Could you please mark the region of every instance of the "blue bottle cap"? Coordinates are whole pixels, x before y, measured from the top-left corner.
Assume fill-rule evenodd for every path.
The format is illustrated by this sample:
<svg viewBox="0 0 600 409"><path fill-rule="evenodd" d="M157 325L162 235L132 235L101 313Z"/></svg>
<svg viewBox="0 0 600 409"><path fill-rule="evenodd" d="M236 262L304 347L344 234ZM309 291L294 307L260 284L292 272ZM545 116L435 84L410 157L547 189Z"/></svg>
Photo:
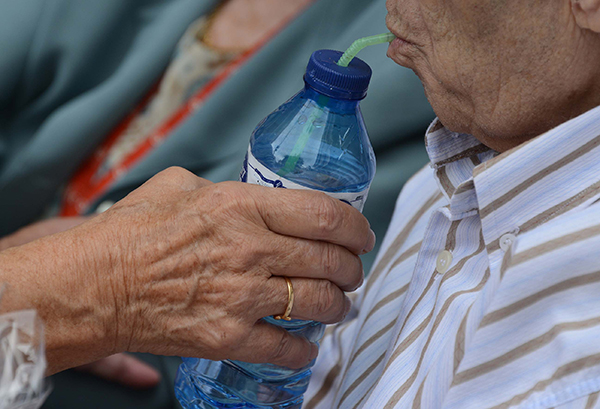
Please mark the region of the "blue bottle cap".
<svg viewBox="0 0 600 409"><path fill-rule="evenodd" d="M311 56L306 71L304 79L306 83L320 93L336 99L357 100L363 99L366 95L372 72L368 64L358 58L354 58L347 67L342 67L336 64L343 53L339 51L331 50L317 50Z"/></svg>

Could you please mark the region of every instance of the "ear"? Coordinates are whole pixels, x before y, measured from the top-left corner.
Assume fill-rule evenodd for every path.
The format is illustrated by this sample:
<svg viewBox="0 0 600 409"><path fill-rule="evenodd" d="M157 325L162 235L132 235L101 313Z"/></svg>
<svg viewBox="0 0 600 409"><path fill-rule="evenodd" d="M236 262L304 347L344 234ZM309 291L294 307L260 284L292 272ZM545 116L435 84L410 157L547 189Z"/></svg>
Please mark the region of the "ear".
<svg viewBox="0 0 600 409"><path fill-rule="evenodd" d="M600 33L600 0L571 0L571 8L577 24L582 28L591 30L597 33Z"/></svg>

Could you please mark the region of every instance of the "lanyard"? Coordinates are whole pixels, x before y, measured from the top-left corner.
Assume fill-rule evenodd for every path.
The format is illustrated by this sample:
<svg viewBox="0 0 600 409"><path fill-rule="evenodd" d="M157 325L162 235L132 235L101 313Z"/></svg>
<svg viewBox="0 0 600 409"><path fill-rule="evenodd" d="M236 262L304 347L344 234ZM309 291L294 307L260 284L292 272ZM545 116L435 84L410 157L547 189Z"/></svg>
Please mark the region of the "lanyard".
<svg viewBox="0 0 600 409"><path fill-rule="evenodd" d="M99 170L112 148L119 140L137 116L147 105L157 93L159 81L142 100L109 134L92 155L82 165L76 172L68 184L64 193L60 212L60 216L73 216L86 213L92 204L108 191L113 184L163 142L182 123L205 103L215 91L233 75L252 57L285 27L296 16L292 16L284 22L253 47L243 52L224 66L169 117L161 123L145 136L140 144L123 158L118 165L110 169L98 176Z"/></svg>

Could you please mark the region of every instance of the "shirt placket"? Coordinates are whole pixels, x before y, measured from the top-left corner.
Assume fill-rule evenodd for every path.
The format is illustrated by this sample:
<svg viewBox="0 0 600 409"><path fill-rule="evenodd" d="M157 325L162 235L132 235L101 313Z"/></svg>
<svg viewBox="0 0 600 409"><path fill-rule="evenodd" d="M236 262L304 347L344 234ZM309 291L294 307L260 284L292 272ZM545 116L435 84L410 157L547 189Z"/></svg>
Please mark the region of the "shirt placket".
<svg viewBox="0 0 600 409"><path fill-rule="evenodd" d="M474 192L471 184L461 190L462 196L457 200L451 200L451 205L440 208L433 213L427 228L408 292L399 316L399 324L392 339L397 340L386 356L386 369L380 385L394 385L395 391L383 390L381 395L374 393L371 397L376 397L373 403L382 407L392 407L401 402L421 401L427 374L432 371L436 372L442 368L451 368L447 374L446 391L450 386L452 378L464 353L465 321L470 308L489 278L489 264L481 232L481 224L476 208L472 208ZM440 392L435 395L424 398L437 400L434 407L441 407L445 393ZM384 382L387 377L390 383ZM458 336L462 328L463 333Z"/></svg>
<svg viewBox="0 0 600 409"><path fill-rule="evenodd" d="M436 270L437 259L441 252L446 251L448 233L449 233L453 223L438 209L430 218L408 290L402 306L399 312L399 316L386 355L383 375L373 389L371 395L363 407L384 407L390 398L395 399L394 395L397 391L394 387L399 387L409 381L413 372L417 370L420 353L424 347L427 337L427 330L431 325L432 312L435 307L437 289L443 275ZM444 268L451 266L453 261L445 258Z"/></svg>

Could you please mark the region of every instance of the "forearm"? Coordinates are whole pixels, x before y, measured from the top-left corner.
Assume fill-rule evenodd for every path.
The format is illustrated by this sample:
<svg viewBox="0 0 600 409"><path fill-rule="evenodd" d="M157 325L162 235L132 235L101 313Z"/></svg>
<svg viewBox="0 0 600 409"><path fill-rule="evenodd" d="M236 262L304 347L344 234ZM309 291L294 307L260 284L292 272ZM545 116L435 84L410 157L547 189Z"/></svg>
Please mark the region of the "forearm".
<svg viewBox="0 0 600 409"><path fill-rule="evenodd" d="M49 374L112 354L117 345L114 324L114 303L111 299L111 276L102 274L97 270L107 268L102 263L101 249L95 248L92 241L85 239L86 234L81 235L65 232L40 239L25 245L10 248L0 252L0 282L9 285L1 301L1 311L10 311L33 308L38 312L45 325L45 339Z"/></svg>

